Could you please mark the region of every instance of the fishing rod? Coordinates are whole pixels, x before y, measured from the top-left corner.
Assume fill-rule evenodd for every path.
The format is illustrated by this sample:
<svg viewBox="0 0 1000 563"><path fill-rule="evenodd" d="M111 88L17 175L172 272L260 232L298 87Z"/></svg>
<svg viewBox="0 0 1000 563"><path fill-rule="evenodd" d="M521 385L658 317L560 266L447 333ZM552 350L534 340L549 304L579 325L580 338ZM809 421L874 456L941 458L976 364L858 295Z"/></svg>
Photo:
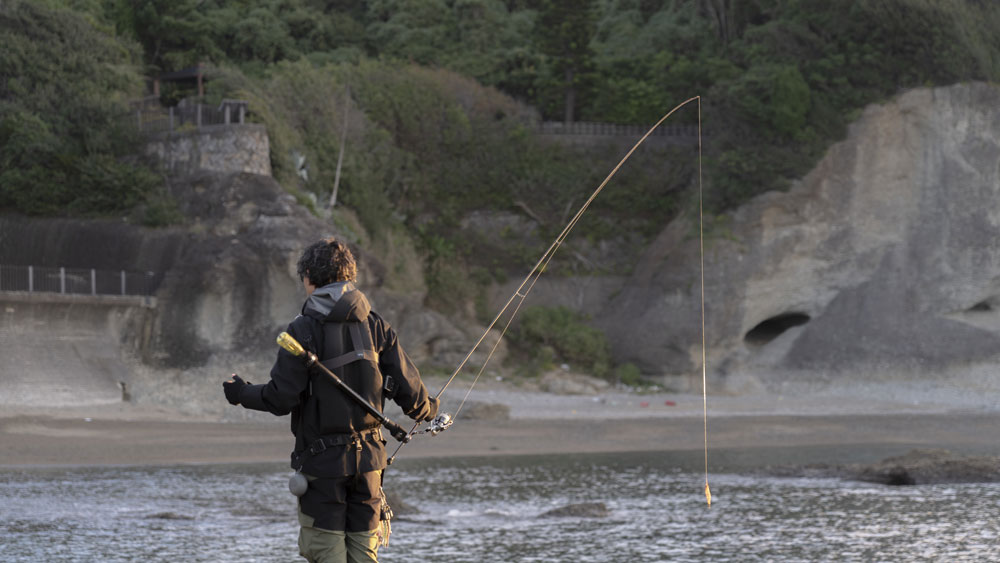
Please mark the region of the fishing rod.
<svg viewBox="0 0 1000 563"><path fill-rule="evenodd" d="M631 156L661 124L682 107L694 101L698 101L699 133L699 212L701 216L701 168L700 164L701 146L701 96L695 96L677 105L662 117L638 140L588 198L578 211L552 243L498 313L435 397L439 399L494 327L516 300L517 304L503 328L500 335L480 369L456 413L456 417L485 368L531 289L563 242L593 201ZM402 440L386 463L391 464L406 442ZM710 506L707 477L707 421L706 423L706 476L705 491ZM412 436L421 422L416 421L407 436ZM450 419L448 426L454 421ZM702 261L702 276L704 266Z"/></svg>

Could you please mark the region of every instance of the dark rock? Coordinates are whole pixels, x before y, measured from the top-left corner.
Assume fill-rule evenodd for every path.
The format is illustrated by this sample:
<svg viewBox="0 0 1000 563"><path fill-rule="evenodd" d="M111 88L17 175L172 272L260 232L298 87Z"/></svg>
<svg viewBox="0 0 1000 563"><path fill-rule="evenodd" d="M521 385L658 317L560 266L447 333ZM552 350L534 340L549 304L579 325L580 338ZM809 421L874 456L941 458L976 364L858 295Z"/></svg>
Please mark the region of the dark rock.
<svg viewBox="0 0 1000 563"><path fill-rule="evenodd" d="M539 515L540 518L551 517L584 517L601 518L606 517L611 513L604 503L597 502L595 503L582 503L572 504L547 511Z"/></svg>
<svg viewBox="0 0 1000 563"><path fill-rule="evenodd" d="M1000 482L1000 457L962 457L946 450L932 449L915 449L902 456L892 457L867 466L853 466L853 479L895 486L946 483Z"/></svg>
<svg viewBox="0 0 1000 563"><path fill-rule="evenodd" d="M194 517L187 515L178 514L173 512L162 512L154 514L148 516L149 519L176 520L193 520Z"/></svg>
<svg viewBox="0 0 1000 563"><path fill-rule="evenodd" d="M915 449L903 455L892 457L870 464L829 465L825 464L794 466L774 466L765 468L762 473L770 476L783 477L835 478L883 484L891 486L906 486L927 484L1000 482L1000 458L984 456L962 456L942 449Z"/></svg>

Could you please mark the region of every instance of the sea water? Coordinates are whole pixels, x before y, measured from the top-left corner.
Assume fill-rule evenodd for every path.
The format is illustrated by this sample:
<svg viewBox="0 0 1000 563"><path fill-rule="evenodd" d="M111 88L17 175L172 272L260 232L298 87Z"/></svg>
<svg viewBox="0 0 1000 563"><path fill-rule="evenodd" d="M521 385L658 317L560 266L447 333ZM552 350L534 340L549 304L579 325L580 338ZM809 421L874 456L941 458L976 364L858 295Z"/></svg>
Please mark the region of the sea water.
<svg viewBox="0 0 1000 563"><path fill-rule="evenodd" d="M777 478L760 471L763 466L816 459L802 450L711 451L709 481L714 498L710 509L703 494L705 478L703 452L677 452L428 459L401 459L386 472L386 487L418 511L399 510L389 546L379 552L383 563L411 561L460 562L633 562L638 561L705 562L898 562L921 561L976 562L1000 560L1000 484L962 484L895 487L825 478ZM286 491L290 469L277 464L129 467L30 468L0 470L0 561L147 562L297 561L295 499ZM607 516L543 517L544 512L576 503L604 503ZM873 447L864 457L890 451ZM845 457L827 448L827 458Z"/></svg>

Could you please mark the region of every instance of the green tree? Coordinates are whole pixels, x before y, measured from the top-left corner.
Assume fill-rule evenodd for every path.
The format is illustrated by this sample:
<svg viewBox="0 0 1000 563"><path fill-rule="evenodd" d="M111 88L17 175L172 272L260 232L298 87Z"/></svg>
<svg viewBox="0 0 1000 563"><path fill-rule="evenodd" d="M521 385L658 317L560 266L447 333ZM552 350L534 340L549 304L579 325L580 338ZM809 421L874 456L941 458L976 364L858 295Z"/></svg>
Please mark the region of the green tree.
<svg viewBox="0 0 1000 563"><path fill-rule="evenodd" d="M119 26L125 31L130 33L142 44L145 63L154 73L178 70L206 60L221 60L224 52L217 46L213 36L219 21L213 21L206 13L209 8L215 8L215 2L200 0L116 0ZM231 17L238 17L239 13L231 12Z"/></svg>
<svg viewBox="0 0 1000 563"><path fill-rule="evenodd" d="M581 1L577 0L542 0L535 35L539 51L548 58L552 66L552 80L562 92L563 121L567 123L573 122L580 92L584 89L593 66L594 55L589 43L596 33L597 25L596 5L594 0Z"/></svg>
<svg viewBox="0 0 1000 563"><path fill-rule="evenodd" d="M112 10L118 28L129 32L143 45L146 62L153 72L173 71L205 61L214 63L233 62L262 72L268 64L308 56L313 59L334 58L353 52L355 57L363 52L365 42L362 4L306 0L107 0L114 3Z"/></svg>
<svg viewBox="0 0 1000 563"><path fill-rule="evenodd" d="M719 55L720 51L712 48L718 45L710 26L697 13L692 4L684 4L675 10L645 11L641 2L606 2L601 10L597 34L592 42L595 52L595 74L600 77L602 87L596 88L581 111L586 119L619 123L651 124L679 102L699 93L703 94L722 77L740 72L733 63ZM688 112L676 116L672 123L697 121L697 113Z"/></svg>
<svg viewBox="0 0 1000 563"><path fill-rule="evenodd" d="M128 114L125 99L141 89L141 78L137 71L138 50L134 44L114 37L95 27L93 18L53 3L15 2L0 5L0 93L0 206L32 214L105 214L125 211L140 203L158 181L149 169L128 158L135 145L136 133L124 117Z"/></svg>
<svg viewBox="0 0 1000 563"><path fill-rule="evenodd" d="M444 62L446 67L476 79L484 84L498 87L508 94L523 100L533 99L541 61L539 54L530 47L530 37L535 24L534 13L529 11L510 13L500 0L456 0L453 6L456 28L454 47Z"/></svg>
<svg viewBox="0 0 1000 563"><path fill-rule="evenodd" d="M434 65L441 64L449 48L454 45L456 34L456 26L452 11L444 0L372 0L369 4L368 18L370 22L367 32L370 45L381 54L425 65Z"/></svg>
<svg viewBox="0 0 1000 563"><path fill-rule="evenodd" d="M753 22L758 24L767 19L767 7L779 4L773 0L698 0L699 8L704 15L711 21L719 40L725 45L741 37L746 28Z"/></svg>

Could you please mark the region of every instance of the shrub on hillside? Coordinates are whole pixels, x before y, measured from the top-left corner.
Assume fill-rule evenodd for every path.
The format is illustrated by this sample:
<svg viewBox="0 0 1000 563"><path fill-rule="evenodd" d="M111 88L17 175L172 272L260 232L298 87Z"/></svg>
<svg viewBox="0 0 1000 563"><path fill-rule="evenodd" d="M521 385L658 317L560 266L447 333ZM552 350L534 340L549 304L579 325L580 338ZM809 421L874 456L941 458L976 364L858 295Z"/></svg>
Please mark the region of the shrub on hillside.
<svg viewBox="0 0 1000 563"><path fill-rule="evenodd" d="M158 180L149 168L123 158L133 150L136 132L127 124L125 99L141 87L135 45L111 36L96 27L87 16L49 3L17 2L0 4L0 108L0 206L31 214L106 214L127 211L143 200Z"/></svg>
<svg viewBox="0 0 1000 563"><path fill-rule="evenodd" d="M603 332L586 324L587 316L564 306L553 307L533 306L523 310L511 333L512 339L519 347L531 351L536 358L569 363L575 368L600 377L606 376L610 368L610 347ZM541 358L553 354L555 357Z"/></svg>

